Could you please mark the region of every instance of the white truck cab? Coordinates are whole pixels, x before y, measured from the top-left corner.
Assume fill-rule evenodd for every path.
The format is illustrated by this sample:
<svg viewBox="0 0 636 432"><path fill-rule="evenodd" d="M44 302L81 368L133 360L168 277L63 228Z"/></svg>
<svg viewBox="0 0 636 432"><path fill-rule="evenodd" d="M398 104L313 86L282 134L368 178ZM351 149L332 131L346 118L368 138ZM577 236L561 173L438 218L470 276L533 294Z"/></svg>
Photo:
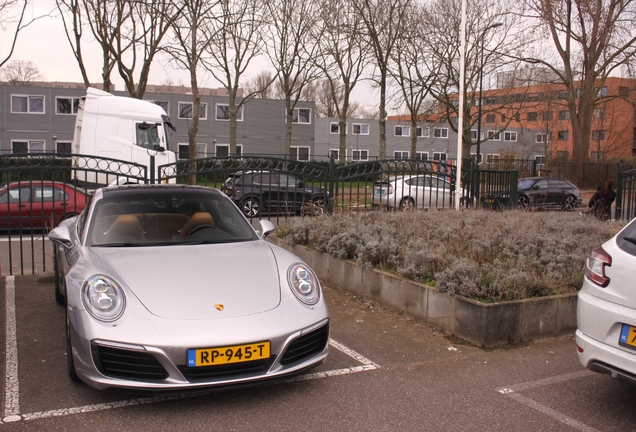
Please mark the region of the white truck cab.
<svg viewBox="0 0 636 432"><path fill-rule="evenodd" d="M170 148L168 128L175 130L163 108L151 102L127 97L121 97L93 88L88 88L85 98L81 100L76 119L72 149L73 154L111 158L145 165L150 171L150 157L155 156L155 171L161 165L176 162L176 155ZM116 176L93 172L79 172L75 175L77 183L89 188L105 185L114 181L122 182L122 177L116 180ZM125 173L112 168L118 164L112 164L107 170L112 170L113 174L124 175ZM155 172L155 179L159 179L159 173ZM149 179L151 174L148 170Z"/></svg>

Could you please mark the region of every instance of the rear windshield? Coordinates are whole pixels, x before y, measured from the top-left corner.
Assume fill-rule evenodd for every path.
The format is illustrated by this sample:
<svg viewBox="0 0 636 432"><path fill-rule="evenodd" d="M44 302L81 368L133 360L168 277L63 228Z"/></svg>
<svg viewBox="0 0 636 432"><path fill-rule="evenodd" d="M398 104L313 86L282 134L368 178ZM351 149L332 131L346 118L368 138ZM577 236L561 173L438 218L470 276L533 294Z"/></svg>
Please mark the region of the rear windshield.
<svg viewBox="0 0 636 432"><path fill-rule="evenodd" d="M619 248L629 254L636 256L636 219L635 219L617 236L616 241Z"/></svg>
<svg viewBox="0 0 636 432"><path fill-rule="evenodd" d="M161 246L183 244L229 243L256 240L258 236L244 217L232 202L216 190L200 188L194 189L167 187L135 188L106 192L103 198L96 202L91 219L87 239L87 246L98 247Z"/></svg>

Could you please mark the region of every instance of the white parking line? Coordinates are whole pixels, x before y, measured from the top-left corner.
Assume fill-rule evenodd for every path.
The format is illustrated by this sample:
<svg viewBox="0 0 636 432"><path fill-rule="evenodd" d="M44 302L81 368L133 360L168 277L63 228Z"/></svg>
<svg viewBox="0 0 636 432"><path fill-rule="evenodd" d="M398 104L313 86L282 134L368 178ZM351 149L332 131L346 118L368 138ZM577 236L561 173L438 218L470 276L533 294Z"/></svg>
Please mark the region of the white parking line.
<svg viewBox="0 0 636 432"><path fill-rule="evenodd" d="M577 430L587 432L599 432L598 430L574 419L547 406L519 393L521 391L533 388L560 383L594 374L594 373L586 369L579 371L525 383L522 383L511 386L498 389L497 391L527 406L536 410Z"/></svg>
<svg viewBox="0 0 636 432"><path fill-rule="evenodd" d="M19 413L19 389L17 359L17 344L15 306L15 276L7 276L5 280L6 312L6 347L5 404L4 416L0 424L25 420L33 420L71 415L90 412L103 411L117 408L196 397L212 393L214 390L191 394L157 396L75 407L23 414ZM380 366L353 350L330 338L329 345L340 351L362 365L328 371L306 374L281 382L292 382L305 381L379 369Z"/></svg>

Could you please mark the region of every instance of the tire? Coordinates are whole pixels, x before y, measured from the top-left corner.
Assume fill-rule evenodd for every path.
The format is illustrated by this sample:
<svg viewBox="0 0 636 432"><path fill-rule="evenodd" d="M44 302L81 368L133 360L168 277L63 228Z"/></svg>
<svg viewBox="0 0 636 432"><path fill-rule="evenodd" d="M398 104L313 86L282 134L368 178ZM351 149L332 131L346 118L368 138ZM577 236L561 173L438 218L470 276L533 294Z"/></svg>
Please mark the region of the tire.
<svg viewBox="0 0 636 432"><path fill-rule="evenodd" d="M70 327L68 315L68 305L66 305L66 311L65 315L66 319L66 348L67 366L69 378L76 383L80 383L81 381L75 369L70 331Z"/></svg>
<svg viewBox="0 0 636 432"><path fill-rule="evenodd" d="M517 205L519 210L527 211L530 207L529 199L528 196L524 195L519 195L517 201Z"/></svg>
<svg viewBox="0 0 636 432"><path fill-rule="evenodd" d="M399 205L399 209L405 211L413 211L415 208L415 203L413 199L408 197L405 197L400 201Z"/></svg>
<svg viewBox="0 0 636 432"><path fill-rule="evenodd" d="M311 201L306 203L301 207L302 211L302 215L307 216L316 216L321 215L325 213L325 200L321 197L314 197Z"/></svg>
<svg viewBox="0 0 636 432"><path fill-rule="evenodd" d="M568 211L570 212L575 210L576 208L577 199L576 197L572 195L568 195L565 199L564 205L563 208L564 211Z"/></svg>
<svg viewBox="0 0 636 432"><path fill-rule="evenodd" d="M254 197L250 197L243 200L240 207L243 212L248 218L260 216L261 212L261 204L259 199Z"/></svg>
<svg viewBox="0 0 636 432"><path fill-rule="evenodd" d="M57 304L61 305L65 305L65 297L62 291L64 284L64 276L60 274L60 269L61 267L59 263L59 255L57 249L58 245L54 244L54 250L53 259L54 263L55 285L55 299Z"/></svg>

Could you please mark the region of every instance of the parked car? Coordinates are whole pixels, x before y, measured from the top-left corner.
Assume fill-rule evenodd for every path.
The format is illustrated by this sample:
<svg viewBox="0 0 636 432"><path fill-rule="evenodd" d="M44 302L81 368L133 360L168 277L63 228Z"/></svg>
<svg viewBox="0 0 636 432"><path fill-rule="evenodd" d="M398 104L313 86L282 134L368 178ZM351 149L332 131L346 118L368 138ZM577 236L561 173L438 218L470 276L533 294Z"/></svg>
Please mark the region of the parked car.
<svg viewBox="0 0 636 432"><path fill-rule="evenodd" d="M89 196L85 190L77 188L70 184L50 181L21 181L12 183L0 188L0 230L27 228L27 229L36 228L48 229L57 226L60 221L78 214L83 210Z"/></svg>
<svg viewBox="0 0 636 432"><path fill-rule="evenodd" d="M524 210L532 207L553 208L569 211L575 210L577 206L581 206L582 201L579 189L572 183L568 180L556 178L532 177L520 179L518 183L518 187L517 204L519 208Z"/></svg>
<svg viewBox="0 0 636 432"><path fill-rule="evenodd" d="M265 212L286 213L303 213L312 215L324 213L329 197L328 191L324 188L308 185L300 179L290 174L268 171L248 171L231 174L220 189L229 196L243 212L247 217L256 217Z"/></svg>
<svg viewBox="0 0 636 432"><path fill-rule="evenodd" d="M260 235L226 195L215 189L197 186L163 184L114 186L96 190L85 210L78 217L64 221L48 235L55 244L55 299L65 306L68 373L73 381L82 381L98 389L113 387L145 390L178 390L246 384L296 375L321 364L327 358L330 327L329 314L319 281L312 269L296 256L264 240L275 228L269 220L260 220Z"/></svg>
<svg viewBox="0 0 636 432"><path fill-rule="evenodd" d="M580 191L574 184L567 180L558 178L530 177L528 178L519 179L517 187L517 207L522 210L535 209L555 209L569 211L573 211L582 204L582 200ZM480 201L483 205L496 208L500 206L507 205L510 201L510 191L508 187L505 191L501 190L490 191L481 194Z"/></svg>
<svg viewBox="0 0 636 432"><path fill-rule="evenodd" d="M608 374L615 378L620 378L636 384L636 293L633 287L633 270L636 265L636 219L634 219L616 235L608 241L592 250L587 257L583 285L578 295L576 340L579 360L583 366L593 371Z"/></svg>
<svg viewBox="0 0 636 432"><path fill-rule="evenodd" d="M373 202L374 206L383 206L389 208L396 208L402 210L408 210L430 208L451 208L453 204L455 186L445 178L438 177L430 175L399 175L386 181L379 181L374 183ZM462 190L461 196L464 196L464 191Z"/></svg>

